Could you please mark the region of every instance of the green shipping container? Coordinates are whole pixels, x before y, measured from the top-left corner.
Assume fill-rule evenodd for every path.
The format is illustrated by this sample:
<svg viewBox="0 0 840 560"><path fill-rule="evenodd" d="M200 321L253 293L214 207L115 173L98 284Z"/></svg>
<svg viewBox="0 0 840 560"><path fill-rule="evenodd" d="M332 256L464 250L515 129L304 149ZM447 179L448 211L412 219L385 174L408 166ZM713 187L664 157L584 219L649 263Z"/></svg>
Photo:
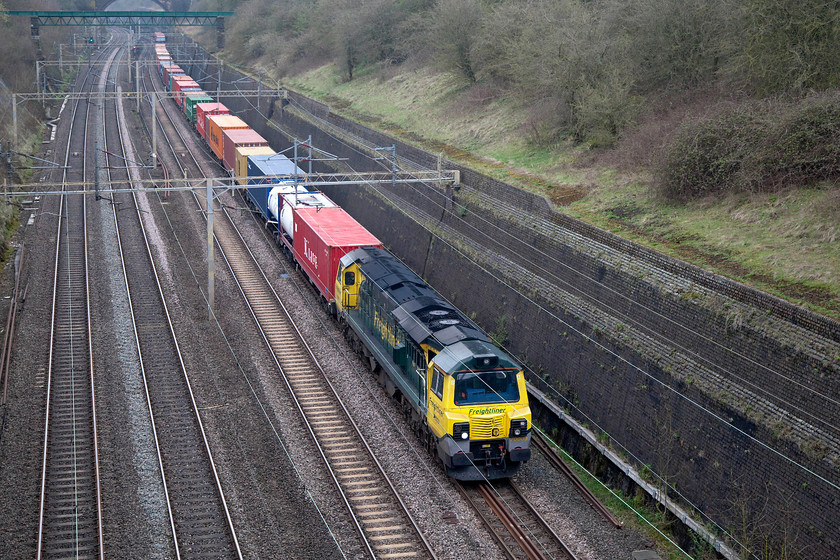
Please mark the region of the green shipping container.
<svg viewBox="0 0 840 560"><path fill-rule="evenodd" d="M196 104L201 103L211 102L215 100L204 93L196 93L186 95L186 116L190 122L195 123L196 117Z"/></svg>

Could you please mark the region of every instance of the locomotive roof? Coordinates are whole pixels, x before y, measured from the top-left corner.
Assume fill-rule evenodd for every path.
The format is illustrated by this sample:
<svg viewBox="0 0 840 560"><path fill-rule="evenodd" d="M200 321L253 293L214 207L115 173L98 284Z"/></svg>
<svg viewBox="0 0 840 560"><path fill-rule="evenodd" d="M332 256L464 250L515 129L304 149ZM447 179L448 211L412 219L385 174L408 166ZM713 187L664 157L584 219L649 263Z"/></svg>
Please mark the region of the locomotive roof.
<svg viewBox="0 0 840 560"><path fill-rule="evenodd" d="M342 258L342 263L345 267L354 262L358 262L365 277L377 287L379 291L386 294L393 305L391 312L399 324L417 344L426 343L438 348L446 347L464 340L475 340L489 342L487 335L472 321L442 298L417 275L386 250L370 247L363 247L349 253Z"/></svg>
<svg viewBox="0 0 840 560"><path fill-rule="evenodd" d="M450 374L461 371L472 371L506 369L522 369L510 357L488 341L478 340L468 340L456 343L443 349L433 360L436 366L444 372Z"/></svg>

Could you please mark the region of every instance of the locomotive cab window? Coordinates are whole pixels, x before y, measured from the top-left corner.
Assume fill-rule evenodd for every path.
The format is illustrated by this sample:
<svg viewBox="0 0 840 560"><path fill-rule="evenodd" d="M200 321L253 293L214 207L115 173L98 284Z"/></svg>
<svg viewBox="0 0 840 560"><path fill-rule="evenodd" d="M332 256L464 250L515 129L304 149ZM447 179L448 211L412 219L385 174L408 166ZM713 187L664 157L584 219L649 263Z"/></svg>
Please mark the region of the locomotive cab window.
<svg viewBox="0 0 840 560"><path fill-rule="evenodd" d="M431 390L441 401L443 398L443 386L444 376L438 369L434 369L434 371L431 383Z"/></svg>
<svg viewBox="0 0 840 560"><path fill-rule="evenodd" d="M458 373L455 377L455 393L454 398L455 404L459 406L513 402L518 402L520 398L517 380L517 372L513 370L501 370L497 371L471 372Z"/></svg>
<svg viewBox="0 0 840 560"><path fill-rule="evenodd" d="M355 272L353 271L345 271L344 274L344 285L347 286L351 286L355 285Z"/></svg>
<svg viewBox="0 0 840 560"><path fill-rule="evenodd" d="M425 347L427 356L426 361L427 359L427 363L431 363L434 359L435 357L438 353L438 351L430 347Z"/></svg>

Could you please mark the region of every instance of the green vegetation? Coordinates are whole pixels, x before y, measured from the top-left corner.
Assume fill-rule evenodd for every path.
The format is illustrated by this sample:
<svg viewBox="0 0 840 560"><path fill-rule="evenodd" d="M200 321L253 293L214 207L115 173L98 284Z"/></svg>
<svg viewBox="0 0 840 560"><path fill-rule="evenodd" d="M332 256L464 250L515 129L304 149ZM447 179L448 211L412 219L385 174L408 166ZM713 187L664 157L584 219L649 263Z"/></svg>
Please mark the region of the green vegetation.
<svg viewBox="0 0 840 560"><path fill-rule="evenodd" d="M19 103L17 108L18 124L18 143L13 146L12 113L12 93L35 92L35 67L36 53L34 43L30 38L29 19L22 17L8 17L5 10L68 9L78 9L78 2L72 0L63 2L58 9L54 3L35 1L12 0L0 3L0 52L4 53L0 61L0 140L4 152L10 149L23 153L36 153L40 148L44 130L45 113L40 104L35 102ZM4 262L9 256L9 242L17 226L17 210L11 202L0 202L0 262ZM55 27L45 27L40 30L41 44L45 50L44 57L49 60L58 60L58 42L67 42L68 30ZM12 162L16 170L14 176L10 178L5 159L0 164L0 180L4 185L17 184L30 179L32 171L21 170L31 161L15 156ZM62 88L63 78L56 67L49 67L46 72L47 85L53 92ZM65 50L65 61L68 54Z"/></svg>
<svg viewBox="0 0 840 560"><path fill-rule="evenodd" d="M726 191L774 191L789 185L808 185L823 180L836 180L840 174L840 98L836 92L814 95L796 102L779 103L757 102L741 104L718 115L685 125L668 150L662 181L667 197L677 199L697 198Z"/></svg>
<svg viewBox="0 0 840 560"><path fill-rule="evenodd" d="M543 434L557 454L601 503L605 505L616 518L626 526L637 530L656 542L658 551L663 551L667 554L666 558L674 560L687 558L669 539L673 539L672 526L674 521L661 506L653 504L649 497L641 490L628 494L620 490L607 488L601 481L577 462L560 446L553 441L554 435ZM714 553L706 542L694 535L693 547L687 551L694 559L701 560L715 558ZM640 473L644 479L653 478L648 467L644 467Z"/></svg>
<svg viewBox="0 0 840 560"><path fill-rule="evenodd" d="M704 0L283 0L206 0L195 9L236 9L239 16L228 24L226 58L240 65L266 69L286 85L328 103L332 110L503 180L544 195L568 214L834 317L840 317L840 256L831 248L840 233L835 217L840 207L840 189L836 183L840 103L834 90L840 77L840 62L831 54L840 30L840 11L821 0L723 0L715 3ZM203 43L212 47L216 36L207 30Z"/></svg>

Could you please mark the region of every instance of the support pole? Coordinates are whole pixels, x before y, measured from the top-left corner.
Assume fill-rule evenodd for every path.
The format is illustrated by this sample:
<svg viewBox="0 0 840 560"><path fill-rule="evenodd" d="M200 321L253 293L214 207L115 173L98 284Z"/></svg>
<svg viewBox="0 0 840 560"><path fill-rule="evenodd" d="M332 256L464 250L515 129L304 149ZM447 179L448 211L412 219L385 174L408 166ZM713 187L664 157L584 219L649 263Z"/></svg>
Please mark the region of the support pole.
<svg viewBox="0 0 840 560"><path fill-rule="evenodd" d="M392 191L395 190L396 176L397 170L395 145L391 145L391 152L392 174Z"/></svg>
<svg viewBox="0 0 840 560"><path fill-rule="evenodd" d="M214 316L215 277L214 279L215 265L215 256L213 230L213 223L214 217L212 180L207 178L206 185L207 231L207 250L208 272L208 308L209 318L212 322Z"/></svg>
<svg viewBox="0 0 840 560"><path fill-rule="evenodd" d="M100 191L100 179L99 175L100 167L100 156L99 143L97 139L94 145L94 182L95 200L99 201L101 198L99 191Z"/></svg>
<svg viewBox="0 0 840 560"><path fill-rule="evenodd" d="M41 100L41 74L40 61L36 60L36 90L39 100Z"/></svg>
<svg viewBox="0 0 840 560"><path fill-rule="evenodd" d="M261 109L261 97L262 81L262 77L263 71L264 70L260 69L258 75L258 96L257 111L259 112Z"/></svg>
<svg viewBox="0 0 840 560"><path fill-rule="evenodd" d="M295 136L294 140L293 159L295 167L294 171L295 173L294 181L295 187L295 207L298 203L298 191L297 187L298 181L298 171L299 167L298 154L298 140Z"/></svg>
<svg viewBox="0 0 840 560"><path fill-rule="evenodd" d="M391 153L390 158L391 162L392 180L392 189L395 188L397 168L396 159L396 150L395 145L388 147L382 147L374 148L374 151L380 152L381 151L388 151ZM375 158L375 160L382 160L386 158Z"/></svg>
<svg viewBox="0 0 840 560"><path fill-rule="evenodd" d="M138 59L135 63L135 89L137 100L136 107L137 105L137 111L139 115L140 109L140 62Z"/></svg>
<svg viewBox="0 0 840 560"><path fill-rule="evenodd" d="M157 159L157 120L156 116L157 102L157 94L153 92L151 96L152 112L152 151L153 165L156 169L158 164Z"/></svg>
<svg viewBox="0 0 840 560"><path fill-rule="evenodd" d="M95 171L94 169L95 201L101 200L100 190L100 186L103 180L107 181L107 175L101 163L101 150L104 150L106 146L105 133L105 102L104 98L100 96L97 103L96 135L94 159Z"/></svg>
<svg viewBox="0 0 840 560"><path fill-rule="evenodd" d="M62 80L64 79L63 74L63 44L59 43L59 66L60 76Z"/></svg>
<svg viewBox="0 0 840 560"><path fill-rule="evenodd" d="M12 109L13 131L13 147L17 148L18 142L18 131L17 104L16 93L12 93Z"/></svg>

